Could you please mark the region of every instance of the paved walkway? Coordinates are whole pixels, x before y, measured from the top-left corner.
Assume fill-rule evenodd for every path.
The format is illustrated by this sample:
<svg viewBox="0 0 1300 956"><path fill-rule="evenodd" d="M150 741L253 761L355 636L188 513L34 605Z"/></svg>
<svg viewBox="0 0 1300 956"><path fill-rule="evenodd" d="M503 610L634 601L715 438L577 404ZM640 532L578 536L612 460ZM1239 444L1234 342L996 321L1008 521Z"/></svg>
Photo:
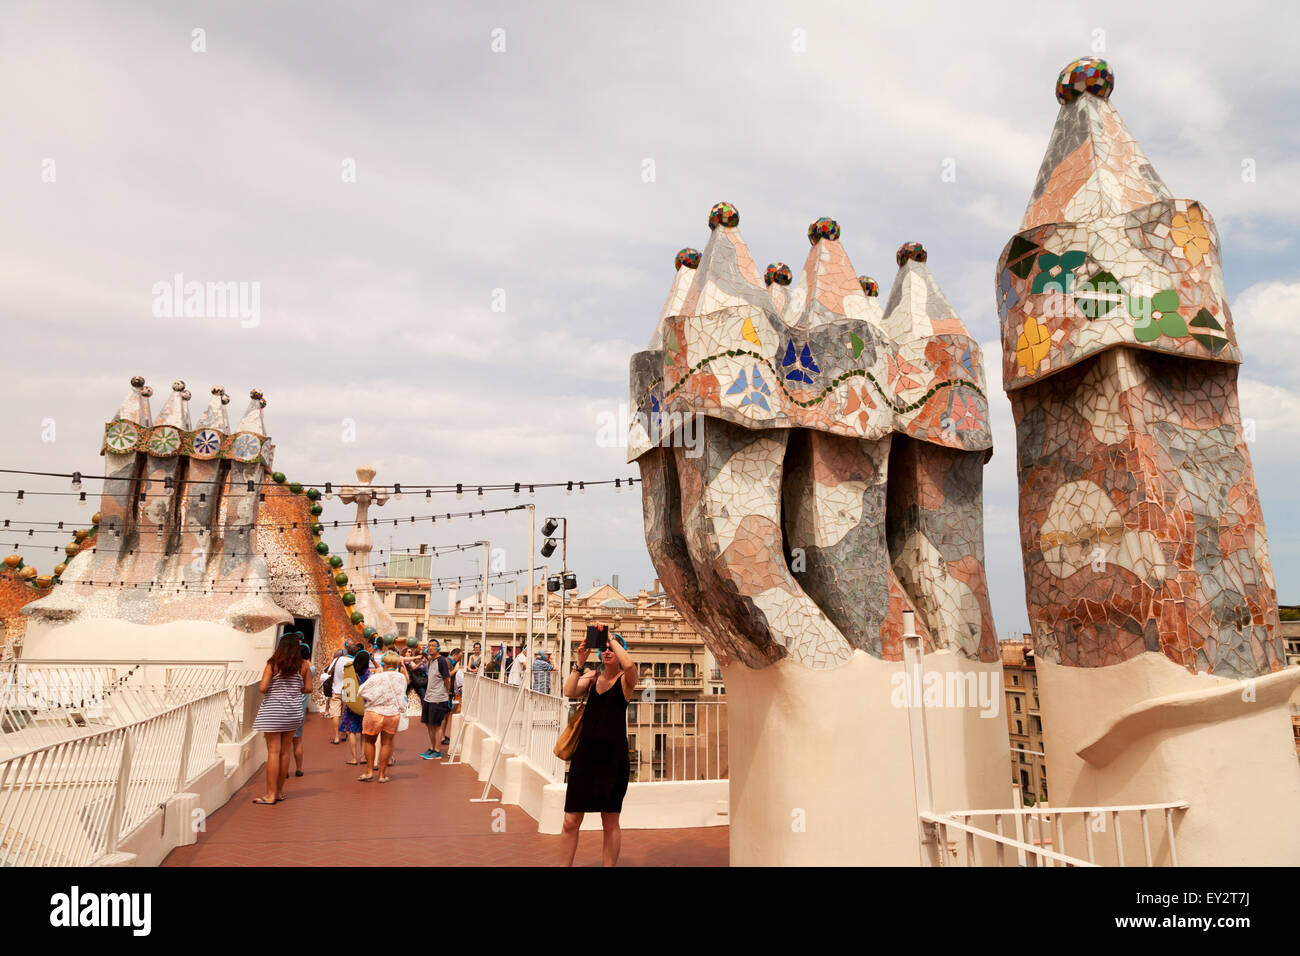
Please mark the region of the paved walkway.
<svg viewBox="0 0 1300 956"><path fill-rule="evenodd" d="M251 800L264 792L264 774L260 771L209 819L196 845L174 849L163 866L542 866L558 864L560 837L538 833L533 819L516 806L470 803L483 789L469 765L448 766L417 757L427 744L425 729L416 722L396 742L397 765L390 769L391 783L357 783L358 768L345 765L348 747L329 745L330 729L320 714L310 714L306 725L305 776L288 780L284 802L274 806L253 805ZM620 865L661 866L726 866L728 861L728 827L623 831ZM599 831L581 833L576 865L600 865L601 839Z"/></svg>

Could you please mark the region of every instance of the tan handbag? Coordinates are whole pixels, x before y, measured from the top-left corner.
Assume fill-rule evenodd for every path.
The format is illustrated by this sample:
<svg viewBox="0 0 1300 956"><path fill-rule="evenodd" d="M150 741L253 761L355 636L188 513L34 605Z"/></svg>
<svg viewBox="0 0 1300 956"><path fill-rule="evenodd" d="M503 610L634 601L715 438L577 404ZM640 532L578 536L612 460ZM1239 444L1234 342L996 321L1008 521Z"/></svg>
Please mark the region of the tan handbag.
<svg viewBox="0 0 1300 956"><path fill-rule="evenodd" d="M589 688L589 693L577 707L569 719L567 725L560 733L553 751L554 755L565 761L571 760L577 748L581 732L582 722L590 692Z"/></svg>

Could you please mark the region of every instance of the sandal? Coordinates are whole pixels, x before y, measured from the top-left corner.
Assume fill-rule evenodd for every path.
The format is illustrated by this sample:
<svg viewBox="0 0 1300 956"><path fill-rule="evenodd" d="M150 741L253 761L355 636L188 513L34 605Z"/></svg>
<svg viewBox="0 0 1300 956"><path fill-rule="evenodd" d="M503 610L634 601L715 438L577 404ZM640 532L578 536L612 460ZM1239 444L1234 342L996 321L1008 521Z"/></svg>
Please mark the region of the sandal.
<svg viewBox="0 0 1300 956"><path fill-rule="evenodd" d="M360 761L352 760L344 761L346 765L358 766L362 763Z"/></svg>
<svg viewBox="0 0 1300 956"><path fill-rule="evenodd" d="M381 783L385 783L390 782L390 777L384 776L386 777L380 777L377 782Z"/></svg>
<svg viewBox="0 0 1300 956"><path fill-rule="evenodd" d="M262 797L253 798L252 803L259 805L273 805L279 801L277 800L267 800Z"/></svg>
<svg viewBox="0 0 1300 956"><path fill-rule="evenodd" d="M295 777L300 777L304 776L304 772L301 770L296 770L294 773Z"/></svg>
<svg viewBox="0 0 1300 956"><path fill-rule="evenodd" d="M357 778L359 782L371 782L374 778L373 774L365 774Z"/></svg>

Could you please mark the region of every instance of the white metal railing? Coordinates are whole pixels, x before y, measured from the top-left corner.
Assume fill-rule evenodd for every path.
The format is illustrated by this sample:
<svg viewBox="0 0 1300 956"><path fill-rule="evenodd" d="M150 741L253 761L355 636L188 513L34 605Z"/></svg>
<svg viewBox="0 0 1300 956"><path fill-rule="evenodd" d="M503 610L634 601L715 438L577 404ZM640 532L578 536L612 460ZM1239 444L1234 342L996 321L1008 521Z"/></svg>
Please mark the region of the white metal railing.
<svg viewBox="0 0 1300 956"><path fill-rule="evenodd" d="M938 848L936 864L946 866L956 859L956 842L949 840L949 830L956 830L965 844L965 866L1129 866L1135 855L1125 853L1124 832L1128 830L1133 841L1140 832L1143 864L1178 866L1174 815L1189 808L1185 800L1163 803L1100 807L1057 807L1043 806L990 810L963 810L940 813L921 811L921 821L934 829ZM1067 851L1067 834L1083 845L1086 858ZM992 817L992 829L972 823L973 819ZM1160 828L1153 837L1150 817L1160 816ZM992 861L987 847L981 857L980 842L992 842ZM1006 849L1015 850L1014 858L1009 861ZM1009 818L1015 834L1006 831Z"/></svg>
<svg viewBox="0 0 1300 956"><path fill-rule="evenodd" d="M185 792L189 784L219 760L216 749L221 721L229 698L223 688L127 725L40 747L0 760L0 866L89 866L109 856L175 794Z"/></svg>
<svg viewBox="0 0 1300 956"><path fill-rule="evenodd" d="M696 699L639 699L628 705L627 722L631 780L641 782L660 782L728 779L726 705L725 698ZM465 720L475 722L504 744L505 753L523 755L555 782L564 782L566 766L552 751L577 702L527 689L520 694L520 688L473 674L466 674L463 698L466 702Z"/></svg>
<svg viewBox="0 0 1300 956"><path fill-rule="evenodd" d="M728 733L726 699L719 696L696 699L642 699L632 702L628 709L628 732L632 780L644 782L662 782L728 779Z"/></svg>
<svg viewBox="0 0 1300 956"><path fill-rule="evenodd" d="M1126 866L1124 830L1128 829L1134 841L1140 833L1145 865L1178 865L1174 814L1189 809L1186 801L1102 807L1053 807L1045 805L999 809L936 811L934 806L924 694L906 694L922 865L946 866L959 859L958 844L948 839L950 829L960 834L965 845L965 865L1007 865L1006 850L1011 847L1016 853L1016 866ZM924 658L913 611L903 611L904 672L907 687L924 687ZM1153 843L1149 816L1157 811L1163 818L1162 831ZM1083 842L1088 858L1067 853L1067 833L1076 847ZM992 828L972 824L973 818L993 817ZM981 843L992 843L993 863L988 860L988 848L981 859ZM1006 833L1006 817L1015 825L1015 836ZM1017 747L1022 761L1029 752ZM1096 834L1113 843L1104 845ZM1120 814L1131 814L1126 821Z"/></svg>
<svg viewBox="0 0 1300 956"><path fill-rule="evenodd" d="M223 728L235 739L245 722L246 700L250 683L255 687L257 671L229 667L227 662L58 661L21 659L0 664L0 757L71 739L88 733L137 722L180 704L220 689L228 693Z"/></svg>

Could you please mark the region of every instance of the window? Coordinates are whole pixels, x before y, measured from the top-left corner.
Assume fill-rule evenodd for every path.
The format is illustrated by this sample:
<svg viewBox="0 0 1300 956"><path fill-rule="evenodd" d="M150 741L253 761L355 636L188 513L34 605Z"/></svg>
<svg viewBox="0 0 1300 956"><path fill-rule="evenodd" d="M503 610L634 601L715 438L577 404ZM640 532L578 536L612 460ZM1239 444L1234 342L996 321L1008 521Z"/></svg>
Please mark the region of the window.
<svg viewBox="0 0 1300 956"><path fill-rule="evenodd" d="M657 703L653 704L653 723L658 724L666 724L669 719L668 703L664 703Z"/></svg>
<svg viewBox="0 0 1300 956"><path fill-rule="evenodd" d="M408 636L408 622L401 622L397 624L398 631L396 636L403 637Z"/></svg>
<svg viewBox="0 0 1300 956"><path fill-rule="evenodd" d="M656 662L653 666L653 675L655 679L667 679L667 664L662 662Z"/></svg>
<svg viewBox="0 0 1300 956"><path fill-rule="evenodd" d="M425 606L426 596L422 594L397 594L395 600L395 607L399 609L424 609Z"/></svg>
<svg viewBox="0 0 1300 956"><path fill-rule="evenodd" d="M1019 675L1013 672L1012 677L1012 682L1014 686L1019 686Z"/></svg>
<svg viewBox="0 0 1300 956"><path fill-rule="evenodd" d="M688 679L694 679L696 676L696 665L693 663L687 663L683 665L683 676Z"/></svg>
<svg viewBox="0 0 1300 956"><path fill-rule="evenodd" d="M632 724L638 723L638 706L636 702L633 702L628 705L627 712L627 721Z"/></svg>
<svg viewBox="0 0 1300 956"><path fill-rule="evenodd" d="M415 635L418 639L422 639L424 635L424 626L423 622L417 622L416 625Z"/></svg>
<svg viewBox="0 0 1300 956"><path fill-rule="evenodd" d="M1014 710L1017 712L1021 712L1021 703L1020 698L1017 696L1013 698Z"/></svg>
<svg viewBox="0 0 1300 956"><path fill-rule="evenodd" d="M1017 735L1023 735L1023 728L1021 720L1015 720L1016 732Z"/></svg>
<svg viewBox="0 0 1300 956"><path fill-rule="evenodd" d="M696 706L694 702L682 702L682 720L685 725L690 726L695 726Z"/></svg>
<svg viewBox="0 0 1300 956"><path fill-rule="evenodd" d="M635 734L627 734L628 748L630 754L635 754L637 750L637 739Z"/></svg>

